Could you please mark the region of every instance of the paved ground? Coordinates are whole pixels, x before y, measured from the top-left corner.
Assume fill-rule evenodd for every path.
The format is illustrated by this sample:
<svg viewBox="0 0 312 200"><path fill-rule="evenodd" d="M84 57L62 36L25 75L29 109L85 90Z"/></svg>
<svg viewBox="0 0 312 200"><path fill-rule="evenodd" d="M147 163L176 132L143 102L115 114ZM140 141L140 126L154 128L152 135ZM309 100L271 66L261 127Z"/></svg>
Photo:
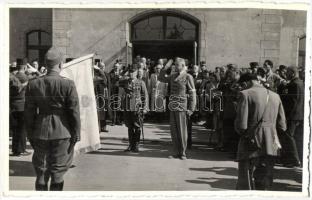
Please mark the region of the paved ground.
<svg viewBox="0 0 312 200"><path fill-rule="evenodd" d="M229 154L215 151L208 143L209 139L209 132L200 126L194 126L194 148L190 150L188 155L189 159L185 161L167 158L170 153L170 144L169 125L163 124L151 124L149 123L145 125L145 143L141 145L141 152L138 154L122 152L127 146L127 131L125 126L109 126L109 133L101 133L101 148L97 151L77 156L74 163L75 167L70 169L65 177L65 185L64 190L109 191L118 191L157 190L234 190L237 177L237 163L230 159ZM10 157L10 190L34 190L35 175L31 162L31 156L25 157ZM275 170L275 178L273 189L281 191L301 191L301 170L276 167ZM29 151L32 151L29 145Z"/></svg>

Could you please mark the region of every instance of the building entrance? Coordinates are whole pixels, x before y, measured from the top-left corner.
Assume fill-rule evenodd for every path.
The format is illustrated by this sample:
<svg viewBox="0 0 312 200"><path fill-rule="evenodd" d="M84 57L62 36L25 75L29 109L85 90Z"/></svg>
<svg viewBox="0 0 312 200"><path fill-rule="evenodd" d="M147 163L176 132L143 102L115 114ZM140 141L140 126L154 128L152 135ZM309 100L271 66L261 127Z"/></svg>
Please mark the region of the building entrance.
<svg viewBox="0 0 312 200"><path fill-rule="evenodd" d="M197 63L198 53L198 46L197 48L198 39L199 21L196 19L186 14L172 10L168 10L164 11L160 10L155 10L148 12L141 15L130 22L131 26L130 33L131 51L131 55L127 56L133 58L138 55L148 58L156 62L160 58L172 59L176 57L180 57L188 59L193 64Z"/></svg>

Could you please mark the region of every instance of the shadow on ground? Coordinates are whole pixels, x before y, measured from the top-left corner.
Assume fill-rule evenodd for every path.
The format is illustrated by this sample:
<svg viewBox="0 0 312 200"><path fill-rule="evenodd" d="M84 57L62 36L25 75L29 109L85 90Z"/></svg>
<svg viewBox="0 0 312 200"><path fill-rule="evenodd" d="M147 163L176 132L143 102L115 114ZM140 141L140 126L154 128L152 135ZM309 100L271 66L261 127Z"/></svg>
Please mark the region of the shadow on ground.
<svg viewBox="0 0 312 200"><path fill-rule="evenodd" d="M238 171L236 168L228 167L213 167L209 168L188 168L192 171L201 171L212 172L218 175L222 175L231 176L234 178L220 178L222 179L207 177L199 177L195 180L186 180L186 182L197 184L206 184L210 185L211 188L218 189L235 189L235 187L237 179L237 175ZM288 191L301 192L302 190L301 182L302 176L301 172L293 169L274 169L274 180L271 190L274 191ZM281 183L280 180L289 180L297 182L297 183L301 185L296 185L285 183Z"/></svg>
<svg viewBox="0 0 312 200"><path fill-rule="evenodd" d="M35 173L32 163L27 161L20 161L10 160L9 163L9 169L10 173L9 176L23 176L32 177L36 176Z"/></svg>

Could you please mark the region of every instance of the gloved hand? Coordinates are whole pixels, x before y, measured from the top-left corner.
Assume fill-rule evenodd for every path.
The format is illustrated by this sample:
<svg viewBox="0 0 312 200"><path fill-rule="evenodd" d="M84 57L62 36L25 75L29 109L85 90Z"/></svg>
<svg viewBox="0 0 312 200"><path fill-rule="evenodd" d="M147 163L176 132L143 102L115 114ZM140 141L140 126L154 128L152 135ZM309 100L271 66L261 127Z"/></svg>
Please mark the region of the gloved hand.
<svg viewBox="0 0 312 200"><path fill-rule="evenodd" d="M77 143L77 139L75 138L71 138L70 140L70 144L68 150L68 154L70 154L74 149L75 144Z"/></svg>

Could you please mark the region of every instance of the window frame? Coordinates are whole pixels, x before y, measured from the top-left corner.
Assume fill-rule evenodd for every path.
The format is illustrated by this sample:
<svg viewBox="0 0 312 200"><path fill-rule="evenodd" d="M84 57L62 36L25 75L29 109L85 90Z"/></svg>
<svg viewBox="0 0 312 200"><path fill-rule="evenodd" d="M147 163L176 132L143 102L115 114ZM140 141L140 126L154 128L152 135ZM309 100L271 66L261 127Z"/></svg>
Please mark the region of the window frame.
<svg viewBox="0 0 312 200"><path fill-rule="evenodd" d="M149 13L138 18L131 22L130 21L131 26L130 31L130 41L132 42L161 41L165 42L168 41L168 42L175 41L181 41L179 42L186 41L198 41L199 39L199 23L193 19L182 14L171 12L162 12L161 11L157 12ZM147 20L148 18L157 17L157 16L161 16L163 21L162 30L162 35L161 39L146 40L138 39L134 39L135 28L134 27L136 24L144 20ZM167 36L167 17L176 17L186 21L190 23L195 26L195 38L190 40L180 39L168 39Z"/></svg>

